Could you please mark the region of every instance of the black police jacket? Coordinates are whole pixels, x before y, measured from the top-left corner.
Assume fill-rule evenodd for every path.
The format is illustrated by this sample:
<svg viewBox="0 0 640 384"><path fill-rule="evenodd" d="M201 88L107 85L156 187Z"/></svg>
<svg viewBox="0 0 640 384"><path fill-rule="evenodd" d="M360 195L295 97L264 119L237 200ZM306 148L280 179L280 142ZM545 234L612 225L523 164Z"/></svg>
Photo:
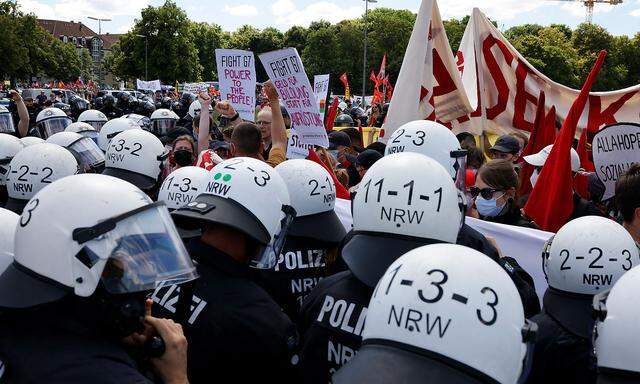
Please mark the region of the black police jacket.
<svg viewBox="0 0 640 384"><path fill-rule="evenodd" d="M568 221L570 221L576 218L587 216L604 216L602 212L593 202L586 200L582 198L574 191L573 198L574 208L572 213Z"/></svg>
<svg viewBox="0 0 640 384"><path fill-rule="evenodd" d="M275 267L268 270L253 270L256 282L265 289L291 319L296 322L304 297L309 294L322 278L327 275L326 256L330 246L326 243L311 239L292 236L288 236L284 247L280 254Z"/></svg>
<svg viewBox="0 0 640 384"><path fill-rule="evenodd" d="M117 342L107 339L98 331L90 328L90 322L78 320L72 308L58 302L32 309L0 316L0 379L0 383L25 384L47 383L52 384L118 384L122 383L143 384L153 383L140 373L135 362Z"/></svg>
<svg viewBox="0 0 640 384"><path fill-rule="evenodd" d="M295 326L265 291L249 279L249 269L222 252L195 239L188 244L189 253L198 262L197 269L200 276L195 282L190 310L185 319L180 319L188 342L188 374L191 383L229 382L237 383L256 382L276 382L283 383L295 381L296 370L293 364L297 362L296 350L298 338ZM162 317L174 317L180 295L180 288L160 285L152 296L154 303L153 311Z"/></svg>
<svg viewBox="0 0 640 384"><path fill-rule="evenodd" d="M332 375L352 358L360 347L362 340L362 332L366 316L367 308L373 289L361 282L348 270L323 279L305 299L301 311L300 327L302 339L302 346L300 356L300 370L304 383L328 383Z"/></svg>

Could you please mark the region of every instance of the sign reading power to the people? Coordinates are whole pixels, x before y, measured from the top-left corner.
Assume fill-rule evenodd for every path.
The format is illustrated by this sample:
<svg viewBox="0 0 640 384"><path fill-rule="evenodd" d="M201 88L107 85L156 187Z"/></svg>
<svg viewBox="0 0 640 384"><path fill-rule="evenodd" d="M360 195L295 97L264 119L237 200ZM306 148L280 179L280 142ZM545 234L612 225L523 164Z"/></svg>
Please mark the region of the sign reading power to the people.
<svg viewBox="0 0 640 384"><path fill-rule="evenodd" d="M255 93L256 83L256 79L255 62L253 53L249 51L229 49L217 49L215 50L221 97L224 100L228 100L239 114L242 119L250 121L255 121L254 115L256 103L256 97Z"/></svg>
<svg viewBox="0 0 640 384"><path fill-rule="evenodd" d="M615 184L619 177L627 171L632 164L640 162L640 125L633 123L620 123L604 127L595 135L592 142L593 160L598 178L602 181L606 188L603 198L604 201L615 196Z"/></svg>

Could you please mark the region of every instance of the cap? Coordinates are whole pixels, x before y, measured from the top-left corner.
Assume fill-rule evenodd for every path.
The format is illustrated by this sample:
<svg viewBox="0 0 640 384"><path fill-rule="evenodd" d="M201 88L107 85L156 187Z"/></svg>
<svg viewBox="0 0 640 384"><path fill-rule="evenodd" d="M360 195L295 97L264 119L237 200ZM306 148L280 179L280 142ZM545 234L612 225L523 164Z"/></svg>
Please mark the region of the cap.
<svg viewBox="0 0 640 384"><path fill-rule="evenodd" d="M544 165L553 147L553 144L551 144L542 149L541 151L535 154L522 157L526 162L536 167L540 167ZM578 154L575 149L571 148L571 168L573 172L577 172L580 168L580 158Z"/></svg>
<svg viewBox="0 0 640 384"><path fill-rule="evenodd" d="M366 149L357 156L356 161L356 165L359 165L366 169L370 168L374 163L383 157L378 151L370 149Z"/></svg>
<svg viewBox="0 0 640 384"><path fill-rule="evenodd" d="M495 143L490 149L490 151L495 151L505 153L512 153L514 154L520 152L520 146L518 141L514 138L508 135L501 135Z"/></svg>
<svg viewBox="0 0 640 384"><path fill-rule="evenodd" d="M332 149L337 149L338 146L344 146L351 147L351 139L346 133L338 131L333 131L328 135L329 143L329 149L334 150Z"/></svg>

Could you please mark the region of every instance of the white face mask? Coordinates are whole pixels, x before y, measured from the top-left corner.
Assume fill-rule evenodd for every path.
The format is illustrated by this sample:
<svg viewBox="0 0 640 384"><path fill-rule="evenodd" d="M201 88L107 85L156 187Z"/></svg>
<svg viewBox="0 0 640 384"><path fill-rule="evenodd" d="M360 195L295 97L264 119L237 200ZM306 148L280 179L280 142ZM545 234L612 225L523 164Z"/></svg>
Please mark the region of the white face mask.
<svg viewBox="0 0 640 384"><path fill-rule="evenodd" d="M534 187L537 180L539 176L538 170L535 170L535 168L530 178L530 180L532 187Z"/></svg>

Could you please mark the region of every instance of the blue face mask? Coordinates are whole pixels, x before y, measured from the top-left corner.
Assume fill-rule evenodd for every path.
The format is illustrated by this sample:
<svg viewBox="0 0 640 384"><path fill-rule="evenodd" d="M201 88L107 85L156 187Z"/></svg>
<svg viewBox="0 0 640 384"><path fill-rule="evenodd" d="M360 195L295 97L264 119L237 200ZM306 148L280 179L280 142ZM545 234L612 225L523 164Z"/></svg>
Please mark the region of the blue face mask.
<svg viewBox="0 0 640 384"><path fill-rule="evenodd" d="M481 216L488 217L495 217L500 215L504 208L505 208L506 204L501 206L497 206L497 199L503 196L493 198L488 200L483 198L482 196L478 196L475 202L478 212Z"/></svg>
<svg viewBox="0 0 640 384"><path fill-rule="evenodd" d="M337 150L328 150L328 151L336 160L338 159L339 151L339 150L335 149Z"/></svg>

